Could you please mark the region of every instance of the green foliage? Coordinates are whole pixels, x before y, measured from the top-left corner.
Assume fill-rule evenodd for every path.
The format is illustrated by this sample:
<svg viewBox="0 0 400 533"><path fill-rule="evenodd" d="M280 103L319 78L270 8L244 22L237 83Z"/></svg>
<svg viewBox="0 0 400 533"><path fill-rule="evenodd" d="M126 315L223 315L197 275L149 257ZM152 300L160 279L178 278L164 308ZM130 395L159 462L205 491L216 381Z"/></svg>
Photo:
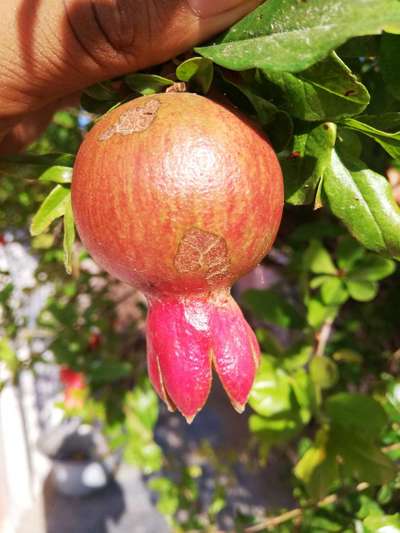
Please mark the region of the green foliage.
<svg viewBox="0 0 400 533"><path fill-rule="evenodd" d="M214 72L214 66L212 61L198 57L193 57L179 64L176 70L176 75L179 81L190 82L194 89L198 89L205 94L209 91L213 80Z"/></svg>
<svg viewBox="0 0 400 533"><path fill-rule="evenodd" d="M131 74L125 77L125 81L128 86L133 90L143 95L147 95L154 94L161 91L167 87L172 85L173 81L158 75L151 74L147 74L135 73L136 74Z"/></svg>
<svg viewBox="0 0 400 533"><path fill-rule="evenodd" d="M102 272L94 268L75 236L70 190L74 158L83 134L100 115L130 99L176 89L175 83L202 94L220 92L267 134L280 159L284 177L286 207L283 227L270 263L279 280L270 288L246 290L240 301L255 324L263 353L257 378L249 400L250 445L239 457L246 464L262 465L279 450L288 466L291 460L293 479L287 481L299 510L272 523L274 532L294 532L292 517L297 516L296 531L372 532L399 531L400 364L398 326L400 291L396 274L400 251L400 211L386 176L387 167L400 168L400 35L400 5L398 0L306 0L269 0L212 42L166 64L88 87L81 96L82 109L58 112L45 135L23 154L0 158L0 253L3 233L31 226L31 251L38 257L37 285L50 280L54 289L38 319L38 331L30 331L18 315L14 283L10 271L0 272L0 388L18 380L21 371L48 362L47 355L33 351L28 359L20 362L17 346L20 338L45 338L54 362L84 374L87 386L81 394L83 408L64 406L67 416L79 416L88 423L100 423L112 449L123 451L124 459L151 476L149 486L157 495L158 507L175 531L214 531L220 512L229 509L227 480L234 485L234 461L205 445L196 451L200 464L189 464L156 444L153 432L159 416L158 401L145 376L142 302L136 304L134 317L122 326L114 293L122 288ZM202 488L208 470L214 470L214 488L206 506L201 506ZM234 518L237 532L258 523L256 517L238 512Z"/></svg>
<svg viewBox="0 0 400 533"><path fill-rule="evenodd" d="M32 220L30 231L32 236L36 236L47 230L53 221L65 215L66 207L70 202L70 191L68 188L61 185L56 185L45 199Z"/></svg>
<svg viewBox="0 0 400 533"><path fill-rule="evenodd" d="M343 117L356 115L362 112L368 104L370 99L368 91L341 59L333 52L329 56L303 71L296 73L276 71L264 69L262 73L265 79L277 86L281 92L282 103L288 112L295 118L307 121L339 120Z"/></svg>
<svg viewBox="0 0 400 533"><path fill-rule="evenodd" d="M330 209L347 227L353 236L369 249L398 259L400 258L400 210L393 197L392 190L386 179L369 169L361 162L355 159L348 159L349 163L347 168L337 153L334 153L330 165L325 173L323 185Z"/></svg>
<svg viewBox="0 0 400 533"><path fill-rule="evenodd" d="M212 45L195 49L202 55L223 66L235 70L242 70L256 67L277 71L298 72L312 65L323 58L333 49L339 46L352 37L379 33L383 30L395 32L400 31L400 14L397 0L359 0L351 2L330 0L309 0L305 3L294 0L272 0L265 3L228 31Z"/></svg>

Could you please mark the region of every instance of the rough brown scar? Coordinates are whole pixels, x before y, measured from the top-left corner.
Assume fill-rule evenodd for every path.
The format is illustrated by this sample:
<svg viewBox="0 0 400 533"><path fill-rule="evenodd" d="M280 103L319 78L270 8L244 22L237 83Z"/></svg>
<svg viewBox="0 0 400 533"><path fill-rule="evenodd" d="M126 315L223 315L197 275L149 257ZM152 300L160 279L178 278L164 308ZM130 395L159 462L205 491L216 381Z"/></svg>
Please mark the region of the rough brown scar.
<svg viewBox="0 0 400 533"><path fill-rule="evenodd" d="M144 105L127 111L121 114L117 122L99 135L99 141L106 141L116 134L127 135L133 133L145 131L151 124L155 118L161 103L156 99L152 99L147 101Z"/></svg>
<svg viewBox="0 0 400 533"><path fill-rule="evenodd" d="M223 278L229 272L230 260L227 245L224 238L215 234L201 230L197 228L192 228L186 232L179 245L174 261L175 268L180 273L202 273L209 282Z"/></svg>

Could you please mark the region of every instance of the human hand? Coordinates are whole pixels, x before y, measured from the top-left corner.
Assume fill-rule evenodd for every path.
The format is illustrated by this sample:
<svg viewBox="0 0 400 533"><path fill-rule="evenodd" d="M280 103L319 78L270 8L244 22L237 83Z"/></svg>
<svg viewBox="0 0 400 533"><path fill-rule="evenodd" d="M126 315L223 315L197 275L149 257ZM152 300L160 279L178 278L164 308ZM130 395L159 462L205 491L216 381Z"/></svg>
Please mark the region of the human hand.
<svg viewBox="0 0 400 533"><path fill-rule="evenodd" d="M2 0L0 7L0 141L0 153L13 152L32 141L45 127L56 109L77 99L81 90L94 83L166 61L171 58L228 27L258 5L262 0L62 0Z"/></svg>

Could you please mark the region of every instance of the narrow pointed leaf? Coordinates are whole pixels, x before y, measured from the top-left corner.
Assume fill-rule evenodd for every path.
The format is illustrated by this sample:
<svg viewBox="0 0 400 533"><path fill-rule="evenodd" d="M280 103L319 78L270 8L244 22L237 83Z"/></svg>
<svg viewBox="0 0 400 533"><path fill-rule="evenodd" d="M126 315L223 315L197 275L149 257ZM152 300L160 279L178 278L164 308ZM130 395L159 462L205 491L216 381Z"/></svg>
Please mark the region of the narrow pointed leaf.
<svg viewBox="0 0 400 533"><path fill-rule="evenodd" d="M67 184L71 183L72 179L72 175L73 171L71 167L62 166L58 165L54 165L49 168L39 176L39 181L52 182L62 184Z"/></svg>
<svg viewBox="0 0 400 533"><path fill-rule="evenodd" d="M56 219L64 215L67 203L70 201L70 189L61 185L57 185L45 199L32 219L30 230L32 236L38 235L47 230L51 223Z"/></svg>
<svg viewBox="0 0 400 533"><path fill-rule="evenodd" d="M64 222L64 237L63 241L64 253L64 262L67 273L71 274L72 270L73 254L73 248L75 240L75 229L74 220L71 201L71 196L69 196L67 200L65 205Z"/></svg>
<svg viewBox="0 0 400 533"><path fill-rule="evenodd" d="M366 115L355 118L347 118L342 120L341 123L346 127L364 134L373 139L385 149L390 156L395 159L400 158L400 122L398 113L392 113L388 114L392 117L392 123L387 116L385 125L385 115L378 117L374 120L375 117ZM375 122L380 123L384 126L390 128L390 126L398 127L399 131L384 131L375 126Z"/></svg>

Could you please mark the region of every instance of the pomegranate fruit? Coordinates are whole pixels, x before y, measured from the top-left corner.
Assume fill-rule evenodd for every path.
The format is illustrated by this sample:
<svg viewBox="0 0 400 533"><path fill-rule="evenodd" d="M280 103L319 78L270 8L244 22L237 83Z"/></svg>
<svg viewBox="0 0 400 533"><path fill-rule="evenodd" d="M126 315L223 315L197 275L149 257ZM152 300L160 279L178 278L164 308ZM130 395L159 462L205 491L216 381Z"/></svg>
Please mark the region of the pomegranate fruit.
<svg viewBox="0 0 400 533"><path fill-rule="evenodd" d="M230 288L234 281L257 265L273 244L280 223L283 203L283 180L277 157L264 135L236 111L199 95L186 93L170 93L141 97L110 111L88 133L77 154L72 183L72 201L77 228L82 241L99 265L116 277L141 289L148 299L147 340L148 371L154 387L170 409L177 408L190 422L206 401L211 385L213 366L233 405L239 412L243 411L254 379L259 357L259 348L256 338L230 294Z"/></svg>

